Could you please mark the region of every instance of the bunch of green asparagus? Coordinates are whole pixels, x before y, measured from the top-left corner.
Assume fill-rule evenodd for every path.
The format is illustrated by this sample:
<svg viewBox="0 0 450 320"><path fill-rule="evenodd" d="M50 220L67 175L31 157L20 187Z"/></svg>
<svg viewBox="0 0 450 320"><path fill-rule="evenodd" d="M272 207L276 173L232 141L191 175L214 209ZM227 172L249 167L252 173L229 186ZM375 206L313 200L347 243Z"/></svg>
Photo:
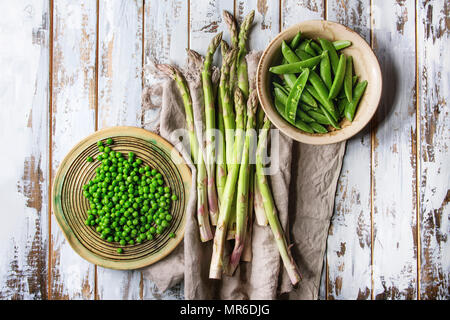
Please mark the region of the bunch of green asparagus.
<svg viewBox="0 0 450 320"><path fill-rule="evenodd" d="M159 69L169 75L176 83L184 103L192 160L197 169L197 217L201 241L205 242L214 239L209 278L220 279L223 273L232 275L241 261L251 261L251 242L253 221L264 226L269 223L282 259L292 283L297 284L301 277L297 267L293 259L277 214L272 194L264 168L263 155L267 154L268 134L271 124L258 103L257 93L249 83L246 56L248 52L247 41L254 17L254 10L244 18L239 28L233 16L224 10L224 20L228 27L231 37L231 45L222 39L222 33L217 34L210 43L203 61L201 76L204 101L203 115L205 131L205 143L199 142L195 132L192 100L187 83L182 74L175 66L159 65ZM216 91L212 79L212 71L213 57L220 44L222 55L222 64L220 70L220 79ZM232 253L225 253L226 242L235 239ZM189 55L199 56L194 50L188 50Z"/></svg>

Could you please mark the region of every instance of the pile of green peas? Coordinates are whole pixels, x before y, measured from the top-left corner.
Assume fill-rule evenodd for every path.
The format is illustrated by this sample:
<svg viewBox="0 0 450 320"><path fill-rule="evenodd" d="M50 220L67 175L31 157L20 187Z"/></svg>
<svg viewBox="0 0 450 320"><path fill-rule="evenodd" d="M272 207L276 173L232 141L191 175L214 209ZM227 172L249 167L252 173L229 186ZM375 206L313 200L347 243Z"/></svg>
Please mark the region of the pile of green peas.
<svg viewBox="0 0 450 320"><path fill-rule="evenodd" d="M172 201L178 200L177 196L171 193L171 189L166 185L162 174L144 163L141 159L137 158L133 152L129 152L127 158L120 152L112 150L113 140L109 138L104 142L98 141L97 145L100 152L96 159L101 163L96 169L96 176L83 186L83 194L90 204L90 209L86 211L87 217L84 224L93 227L99 233L101 238L109 242L115 242L122 246L139 244L147 240L152 240L169 226L173 218L170 211ZM94 162L93 157L87 157L86 162ZM119 247L116 252L123 253L123 248ZM175 237L175 233L170 233L170 237Z"/></svg>

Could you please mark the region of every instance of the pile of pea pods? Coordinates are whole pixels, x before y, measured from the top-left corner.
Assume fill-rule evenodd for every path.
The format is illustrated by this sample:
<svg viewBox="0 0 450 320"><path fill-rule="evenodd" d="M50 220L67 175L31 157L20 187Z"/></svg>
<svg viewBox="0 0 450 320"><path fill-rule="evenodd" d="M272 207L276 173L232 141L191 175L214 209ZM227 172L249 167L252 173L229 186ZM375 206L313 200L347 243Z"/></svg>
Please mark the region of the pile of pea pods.
<svg viewBox="0 0 450 320"><path fill-rule="evenodd" d="M300 30L288 45L284 40L281 45L282 61L280 65L273 66L268 70L274 74L273 81L273 94L275 106L280 115L291 124L301 130L312 134L317 133L326 133L332 130L339 130L341 121L346 119L352 123L356 110L368 84L366 80L358 82L358 76L353 73L353 58L339 51L352 45L348 40L331 41L321 38L315 40L303 37Z"/></svg>

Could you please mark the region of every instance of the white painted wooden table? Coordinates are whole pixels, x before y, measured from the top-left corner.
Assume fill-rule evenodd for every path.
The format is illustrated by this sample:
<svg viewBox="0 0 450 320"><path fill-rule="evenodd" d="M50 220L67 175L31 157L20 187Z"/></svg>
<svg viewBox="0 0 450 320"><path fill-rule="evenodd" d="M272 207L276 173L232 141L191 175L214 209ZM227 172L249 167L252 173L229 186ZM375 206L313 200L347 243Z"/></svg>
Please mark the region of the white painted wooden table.
<svg viewBox="0 0 450 320"><path fill-rule="evenodd" d="M222 20L222 10L233 12L240 19L252 9L256 10L256 26L250 37L250 49L262 50L279 31L302 20L326 19L340 22L356 30L371 44L381 63L384 81L382 102L374 119L364 131L348 142L343 170L339 182L320 292L323 299L450 299L450 245L449 206L450 194L449 113L450 59L449 50L450 6L448 1L315 0L303 1L281 0L218 1L182 0L165 1L157 0L0 0L0 140L3 152L0 158L0 200L2 205L0 228L0 299L183 299L182 284L162 294L138 272L112 271L87 263L70 248L56 223L50 207L50 185L56 169L66 153L77 141L98 129L110 126L127 125L154 128L159 110L141 110L142 87L157 82L147 68L152 60L183 65L187 46L204 53L211 36L226 28Z"/></svg>

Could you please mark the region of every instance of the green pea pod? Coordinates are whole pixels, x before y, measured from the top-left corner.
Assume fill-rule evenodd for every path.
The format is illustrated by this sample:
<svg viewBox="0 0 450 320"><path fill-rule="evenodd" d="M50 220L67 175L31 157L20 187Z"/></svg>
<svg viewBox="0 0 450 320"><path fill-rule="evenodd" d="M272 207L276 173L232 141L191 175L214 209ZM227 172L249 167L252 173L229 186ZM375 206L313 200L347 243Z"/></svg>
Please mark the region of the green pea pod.
<svg viewBox="0 0 450 320"><path fill-rule="evenodd" d="M300 102L301 101L310 106L314 108L316 108L318 107L318 103L317 102L312 95L308 92L304 90L300 98Z"/></svg>
<svg viewBox="0 0 450 320"><path fill-rule="evenodd" d="M304 51L307 44L309 40L310 39L305 39L304 41L300 42L300 43L296 49L297 50L302 50Z"/></svg>
<svg viewBox="0 0 450 320"><path fill-rule="evenodd" d="M322 112L327 118L332 126L337 129L341 129L337 122L336 122L327 110L321 105L319 105L319 107Z"/></svg>
<svg viewBox="0 0 450 320"><path fill-rule="evenodd" d="M338 65L337 71L334 78L328 97L330 99L334 99L338 95L340 90L341 90L346 72L345 73L347 63L346 62L346 58L344 54L341 54Z"/></svg>
<svg viewBox="0 0 450 320"><path fill-rule="evenodd" d="M304 111L309 111L314 109L316 108L312 107L305 103L300 102L300 105L299 103L300 108ZM305 90L302 94L302 95L308 92L306 91Z"/></svg>
<svg viewBox="0 0 450 320"><path fill-rule="evenodd" d="M352 122L355 114L356 109L361 98L364 93L368 83L366 79L362 82L358 83L353 91L353 96L352 101L345 106L345 108L344 113L346 118L351 122Z"/></svg>
<svg viewBox="0 0 450 320"><path fill-rule="evenodd" d="M339 41L335 41L332 43L336 51L337 50L341 50L348 47L352 45L352 42L348 40L337 40Z"/></svg>
<svg viewBox="0 0 450 320"><path fill-rule="evenodd" d="M311 117L305 112L300 109L297 109L297 117L301 120L307 123L315 122L315 119Z"/></svg>
<svg viewBox="0 0 450 320"><path fill-rule="evenodd" d="M283 74L282 77L288 88L292 88L292 87L295 82L297 78L295 74Z"/></svg>
<svg viewBox="0 0 450 320"><path fill-rule="evenodd" d="M302 60L307 60L312 58L314 57L305 51L299 48L295 50L295 54Z"/></svg>
<svg viewBox="0 0 450 320"><path fill-rule="evenodd" d="M299 129L305 131L305 132L314 133L314 130L308 124L303 121L299 119L297 119L293 124ZM275 106L280 115L285 119L285 120L290 122L288 118L286 116L284 112L284 105L279 99L275 99Z"/></svg>
<svg viewBox="0 0 450 320"><path fill-rule="evenodd" d="M327 129L318 123L316 122L312 122L314 123L310 123L309 126L315 131L313 132L320 133L327 133L328 131Z"/></svg>
<svg viewBox="0 0 450 320"><path fill-rule="evenodd" d="M310 125L299 119L298 118L295 122L295 126L300 129L306 132L310 133L314 133L314 131Z"/></svg>
<svg viewBox="0 0 450 320"><path fill-rule="evenodd" d="M275 106L278 112L286 121L288 120L285 114L285 106L282 102L281 100L276 97L274 101Z"/></svg>
<svg viewBox="0 0 450 320"><path fill-rule="evenodd" d="M327 50L323 50L322 58L320 64L320 75L321 77L328 89L330 89L332 84L331 67L329 56Z"/></svg>
<svg viewBox="0 0 450 320"><path fill-rule="evenodd" d="M289 47L284 40L282 42L281 49L283 56L288 62L289 63L299 62L300 60L293 50Z"/></svg>
<svg viewBox="0 0 450 320"><path fill-rule="evenodd" d="M276 99L281 100L279 101L283 103L283 105L286 105L288 100L288 95L284 94L286 93L281 89L276 87L275 89L274 87L274 95Z"/></svg>
<svg viewBox="0 0 450 320"><path fill-rule="evenodd" d="M285 106L286 106L288 98L289 93L284 87L279 84L275 82L274 83L275 87L274 89L274 93L275 99L277 99ZM317 105L314 107L308 105L308 104L300 102L299 105L305 111L317 108ZM308 94L308 95L310 94L305 91L304 90L301 97L303 97L303 95ZM310 96L313 101L315 102L314 97ZM283 107L283 114L285 111L285 107Z"/></svg>
<svg viewBox="0 0 450 320"><path fill-rule="evenodd" d="M293 49L295 49L299 44L301 40L302 35L301 31L298 31L298 32L291 41L290 43L290 47Z"/></svg>
<svg viewBox="0 0 450 320"><path fill-rule="evenodd" d="M309 59L293 63L284 64L275 66L269 68L269 71L275 74L286 74L299 73L305 68L311 68L315 66L320 62L322 57L320 55Z"/></svg>
<svg viewBox="0 0 450 320"><path fill-rule="evenodd" d="M321 98L318 94L314 87L310 84L307 84L306 88L307 92L308 92L312 95L314 99L318 101L320 103L322 103L322 99Z"/></svg>
<svg viewBox="0 0 450 320"><path fill-rule="evenodd" d="M339 100L338 101L337 107L339 116L342 117L343 117L345 108L348 103L349 103L346 98L345 96L344 98L343 98Z"/></svg>
<svg viewBox="0 0 450 320"><path fill-rule="evenodd" d="M302 72L296 81L290 93L289 92L288 100L286 106L286 114L289 120L293 123L295 122L296 113L298 106L299 101L308 79L310 72L310 70L306 68Z"/></svg>
<svg viewBox="0 0 450 320"><path fill-rule="evenodd" d="M308 92L304 91L299 99L303 102L317 109L318 105L315 98L310 94ZM286 83L290 90L293 87L295 82L297 78L294 74L285 74L283 76Z"/></svg>
<svg viewBox="0 0 450 320"><path fill-rule="evenodd" d="M335 48L332 42L326 39L320 38L318 39L321 45L323 50L327 50L329 54L330 59L333 72L336 74L339 61L339 58Z"/></svg>
<svg viewBox="0 0 450 320"><path fill-rule="evenodd" d="M317 122L321 124L327 125L331 124L329 120L328 120L326 116L319 112L313 110L309 110L308 112L307 110L307 114L311 117Z"/></svg>
<svg viewBox="0 0 450 320"><path fill-rule="evenodd" d="M344 91L348 101L351 102L352 100L352 73L353 67L352 58L350 55L347 59L346 72L345 71L344 84Z"/></svg>
<svg viewBox="0 0 450 320"><path fill-rule="evenodd" d="M329 94L328 90L326 86L320 77L315 71L311 71L310 73L309 80L313 87L317 93L317 98L309 89L308 91L327 109L332 116L335 121L337 121L337 117L334 105L332 100L328 98Z"/></svg>
<svg viewBox="0 0 450 320"><path fill-rule="evenodd" d="M346 98L345 90L341 89L341 90L338 96L337 97L338 100ZM355 75L355 76L352 77L352 92L354 88L356 83L357 83L358 78L359 77Z"/></svg>
<svg viewBox="0 0 450 320"><path fill-rule="evenodd" d="M276 82L273 82L273 84L274 88L278 88L279 89L288 96L289 95L289 91L284 87L280 84Z"/></svg>
<svg viewBox="0 0 450 320"><path fill-rule="evenodd" d="M313 48L312 49L311 44L312 40L311 40L306 44L305 49L304 51L313 56L316 56L317 54Z"/></svg>
<svg viewBox="0 0 450 320"><path fill-rule="evenodd" d="M311 47L319 54L322 54L323 52L323 50L314 40L310 42Z"/></svg>

